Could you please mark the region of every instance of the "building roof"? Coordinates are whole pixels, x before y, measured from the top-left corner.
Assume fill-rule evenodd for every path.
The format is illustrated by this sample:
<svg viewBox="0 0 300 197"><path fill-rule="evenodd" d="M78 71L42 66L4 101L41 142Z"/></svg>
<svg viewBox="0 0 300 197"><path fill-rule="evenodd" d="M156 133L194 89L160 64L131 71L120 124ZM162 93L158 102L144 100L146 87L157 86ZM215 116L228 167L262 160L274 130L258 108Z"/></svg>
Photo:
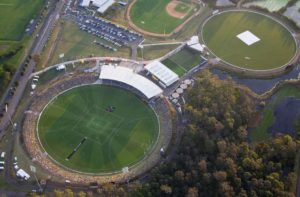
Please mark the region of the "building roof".
<svg viewBox="0 0 300 197"><path fill-rule="evenodd" d="M175 82L179 80L179 79L178 75L163 64L161 62L157 61L154 61L146 65L145 69L151 73L153 75L159 79L164 85L169 86Z"/></svg>
<svg viewBox="0 0 300 197"><path fill-rule="evenodd" d="M119 66L115 66L103 65L101 68L100 79L104 79L116 81L121 82L133 87L138 90L143 94L149 99L151 99L151 98L159 95L163 92L161 88L148 79L136 73L131 69L124 67Z"/></svg>
<svg viewBox="0 0 300 197"><path fill-rule="evenodd" d="M103 14L107 9L115 3L115 1L113 0L107 0L104 2L105 3L101 5L97 10L98 12Z"/></svg>
<svg viewBox="0 0 300 197"><path fill-rule="evenodd" d="M80 5L84 7L88 7L90 3L91 0L82 0L81 4Z"/></svg>
<svg viewBox="0 0 300 197"><path fill-rule="evenodd" d="M115 3L115 0L81 0L83 1L79 4L84 7L88 7L91 1L94 6L98 7L97 11L103 14L109 7Z"/></svg>
<svg viewBox="0 0 300 197"><path fill-rule="evenodd" d="M198 36L192 36L188 42L187 43L188 47L189 47L197 51L203 52L204 48L199 42L199 40Z"/></svg>
<svg viewBox="0 0 300 197"><path fill-rule="evenodd" d="M109 1L107 0L89 0L92 1L93 5L97 7L101 7L104 3L105 4L106 1Z"/></svg>

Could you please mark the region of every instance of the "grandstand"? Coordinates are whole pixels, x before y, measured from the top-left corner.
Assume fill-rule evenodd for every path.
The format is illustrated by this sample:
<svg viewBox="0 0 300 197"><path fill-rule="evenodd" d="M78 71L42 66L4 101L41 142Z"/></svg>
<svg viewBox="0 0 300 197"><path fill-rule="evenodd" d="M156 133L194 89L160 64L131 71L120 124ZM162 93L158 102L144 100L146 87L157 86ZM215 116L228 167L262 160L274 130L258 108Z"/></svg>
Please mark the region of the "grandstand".
<svg viewBox="0 0 300 197"><path fill-rule="evenodd" d="M55 154L51 155L49 151L42 149L41 142L37 136L37 128L39 123L37 114L41 114L47 104L54 98L61 94L67 95L67 90L71 91L80 88L97 88L97 90L91 91L97 94L79 94L89 99L85 102L94 109L95 103L92 104L89 96L94 95L95 101L101 104L101 100L97 95L104 95L108 97L109 105L102 106L109 106L111 102L109 99L113 98L121 104L125 99L121 96L112 94L109 88L126 93L123 95L132 95L123 90L103 85L89 85L99 81L99 73L83 72L74 72L74 74L67 77L62 74L47 84L47 88L38 89L35 97L30 97L32 102L28 109L37 113L26 113L23 128L24 143L31 158L36 158L36 164L42 167L41 169L45 169L47 173L60 182L64 183L66 179L75 184L86 184L92 182L97 182L100 184L108 182L123 182L135 178L153 168L161 160L160 148L168 146L172 137L172 121L167 99L156 99L155 102L151 102L151 106L157 114L153 120L157 121L156 116L159 120L158 141L144 140L147 139L139 134L143 133L148 136L150 133L141 127L149 128L144 122L138 124L139 128L136 133L139 140L128 140L133 138L131 131L130 135L122 139L135 144L136 148L130 148L130 152L135 151L140 147L145 148L149 147L149 151L143 152L145 157L137 158L136 163L132 165L121 165L121 167L126 166L129 168L129 172L123 173L120 168L113 170L102 171L97 164L93 171L88 171L83 168L75 168L70 166L70 161L66 161L64 154L61 161L54 158ZM137 106L129 97L131 103L125 101L123 107L118 107L116 111L123 111L126 117L130 114L140 117L142 113L134 113L143 108ZM93 152L99 155L102 151L115 150L114 148L110 149L107 145L102 149L98 147L90 146L94 149L86 152L83 156L91 159L95 162L100 157L92 157ZM115 160L117 163L126 161L134 156L126 151L126 154L120 154L123 158ZM119 134L112 137L116 140L127 132L124 127ZM130 69L116 65L115 69L128 70L132 74L141 76L135 73ZM146 114L146 118L128 118L135 121L151 120ZM98 93L99 88L106 88L110 94ZM78 159L79 165L82 161L88 163L92 161L85 159ZM59 144L64 146L66 143L58 143L54 139L54 148ZM102 121L96 121L102 129L104 126ZM139 102L137 97L138 104L148 106L143 102ZM114 113L106 114L111 117L117 115ZM125 125L132 124L132 122L124 121ZM62 147L60 146L57 153L61 153ZM80 108L85 109L83 105L77 104ZM114 147L119 147L120 143L115 143L116 146ZM114 156L116 152L112 152L110 156ZM99 115L94 118L104 118ZM66 124L60 119L59 123ZM142 144L142 146L136 146L137 143ZM103 75L106 66L103 66ZM150 147L144 145L151 143ZM123 88L127 84L121 84ZM86 132L90 127L82 131ZM62 136L58 134L58 140ZM79 167L77 161L75 166ZM81 116L84 116L80 113L76 113ZM147 78L143 78L151 83ZM138 91L132 87L132 90ZM135 98L134 94L131 98ZM77 141L73 144L77 145ZM71 109L78 109L77 107ZM76 135L70 134L74 137ZM114 66L110 66L109 69ZM114 84L114 81L110 81ZM111 131L109 128L107 131ZM97 146L99 145L97 140ZM47 117L45 120L48 121ZM109 143L111 145L115 144Z"/></svg>
<svg viewBox="0 0 300 197"><path fill-rule="evenodd" d="M102 14L111 6L115 3L115 0L82 0L81 4L79 4L83 7L89 7L91 3L94 6L98 7L97 12L101 13Z"/></svg>
<svg viewBox="0 0 300 197"><path fill-rule="evenodd" d="M174 72L171 70L166 66L160 62L158 61L154 61L150 63L149 63L145 68L148 72L155 76L160 82L161 85L165 87L167 87L171 85L177 81L179 80L179 76Z"/></svg>
<svg viewBox="0 0 300 197"><path fill-rule="evenodd" d="M136 73L131 69L125 67L117 66L103 65L101 68L101 72L99 78L102 80L106 80L115 81L126 84L134 88L143 94L147 99L152 99L150 98L156 97L163 93L162 89L160 88L155 84L146 78Z"/></svg>

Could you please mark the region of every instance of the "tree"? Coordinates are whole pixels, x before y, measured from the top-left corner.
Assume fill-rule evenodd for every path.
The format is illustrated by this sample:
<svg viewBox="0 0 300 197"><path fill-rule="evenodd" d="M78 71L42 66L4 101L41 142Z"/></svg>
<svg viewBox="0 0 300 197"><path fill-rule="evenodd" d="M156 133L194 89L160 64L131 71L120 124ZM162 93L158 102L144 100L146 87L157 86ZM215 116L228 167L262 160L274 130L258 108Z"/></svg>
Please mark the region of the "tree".
<svg viewBox="0 0 300 197"><path fill-rule="evenodd" d="M170 186L166 185L161 185L160 189L162 189L160 190L167 194L171 194L172 192L172 188Z"/></svg>
<svg viewBox="0 0 300 197"><path fill-rule="evenodd" d="M222 140L221 140L217 142L218 151L221 153L225 152L226 151L226 147L227 147L226 141Z"/></svg>
<svg viewBox="0 0 300 197"><path fill-rule="evenodd" d="M64 194L62 191L58 190L54 190L54 192L53 192L55 197L63 197L63 193Z"/></svg>
<svg viewBox="0 0 300 197"><path fill-rule="evenodd" d="M205 160L202 160L198 163L199 167L201 173L205 173L207 170L207 164Z"/></svg>
<svg viewBox="0 0 300 197"><path fill-rule="evenodd" d="M72 190L70 189L65 189L65 195L63 196L68 197L74 197L74 194Z"/></svg>
<svg viewBox="0 0 300 197"><path fill-rule="evenodd" d="M213 173L214 178L219 182L222 182L226 180L227 178L227 173L224 171L217 171Z"/></svg>
<svg viewBox="0 0 300 197"><path fill-rule="evenodd" d="M2 65L0 65L0 78L3 78L5 75L5 71Z"/></svg>
<svg viewBox="0 0 300 197"><path fill-rule="evenodd" d="M295 162L299 146L299 142L289 136L280 136L273 138L266 142L250 144L247 135L248 121L252 120L252 115L257 115L255 101L250 98L247 94L230 80L221 81L214 76L209 71L205 71L195 78L194 86L187 91L187 95L185 109L185 118L189 120L182 137L181 142L175 155L170 161L165 162L159 167L153 170L147 182L135 190L133 196L224 196L238 196L242 197L251 196L292 196L291 192L295 186Z"/></svg>
<svg viewBox="0 0 300 197"><path fill-rule="evenodd" d="M198 189L195 187L191 187L187 189L189 190L188 191L186 197L198 197Z"/></svg>
<svg viewBox="0 0 300 197"><path fill-rule="evenodd" d="M41 58L40 54L34 54L33 57L32 57L36 64L37 62L37 64L40 63L41 59Z"/></svg>
<svg viewBox="0 0 300 197"><path fill-rule="evenodd" d="M78 197L86 197L87 195L85 192L81 191L78 193Z"/></svg>
<svg viewBox="0 0 300 197"><path fill-rule="evenodd" d="M175 172L175 179L181 181L185 180L184 179L185 174L183 173L185 172L179 170Z"/></svg>

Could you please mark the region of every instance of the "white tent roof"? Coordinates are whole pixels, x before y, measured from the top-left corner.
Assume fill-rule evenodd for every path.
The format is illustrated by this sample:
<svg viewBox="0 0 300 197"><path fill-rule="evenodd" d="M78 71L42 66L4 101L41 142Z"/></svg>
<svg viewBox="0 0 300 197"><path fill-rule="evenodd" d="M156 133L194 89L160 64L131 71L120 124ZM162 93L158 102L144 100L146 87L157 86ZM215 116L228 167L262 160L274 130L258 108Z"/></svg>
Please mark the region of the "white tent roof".
<svg viewBox="0 0 300 197"><path fill-rule="evenodd" d="M167 86L169 86L175 82L179 80L179 79L178 75L171 70L163 64L161 62L157 61L154 61L150 63L145 67L146 69L147 70L156 77L163 83Z"/></svg>
<svg viewBox="0 0 300 197"><path fill-rule="evenodd" d="M21 177L25 179L26 180L30 178L30 175L26 173L23 169L19 169L16 174L18 177Z"/></svg>
<svg viewBox="0 0 300 197"><path fill-rule="evenodd" d="M156 96L160 95L164 91L155 84L146 78L138 74L133 72L133 70L128 68L117 66L111 66L105 65L101 67L100 79L104 79L116 81L124 83L129 85L135 88L141 92L149 99Z"/></svg>
<svg viewBox="0 0 300 197"><path fill-rule="evenodd" d="M197 51L203 52L204 48L203 47L199 42L199 40L198 36L192 36L188 42L187 43L188 46L193 49Z"/></svg>

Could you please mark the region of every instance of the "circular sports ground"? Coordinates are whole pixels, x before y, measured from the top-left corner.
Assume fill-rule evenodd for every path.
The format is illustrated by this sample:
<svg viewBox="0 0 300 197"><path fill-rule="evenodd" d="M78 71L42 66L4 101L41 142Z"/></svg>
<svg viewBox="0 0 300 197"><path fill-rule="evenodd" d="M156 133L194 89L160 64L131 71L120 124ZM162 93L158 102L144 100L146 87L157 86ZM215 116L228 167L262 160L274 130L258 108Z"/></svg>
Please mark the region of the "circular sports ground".
<svg viewBox="0 0 300 197"><path fill-rule="evenodd" d="M54 161L71 170L86 173L111 173L116 171L120 171L125 167L130 167L142 159L150 151L157 140L159 132L159 125L157 117L153 109L134 94L125 90L111 86L101 85L86 85L67 90L52 99L45 107L38 120L37 133L40 142L43 148Z"/></svg>
<svg viewBox="0 0 300 197"><path fill-rule="evenodd" d="M131 86L111 80L99 81L99 73L83 73L77 70L72 76L67 77L63 75L58 76L46 84L46 87L36 90L35 96L30 98L30 104L24 118L22 134L26 150L35 165L40 166L40 170L49 175L51 180L59 182L69 181L79 184L87 184L93 182L103 183L108 182L122 182L135 178L153 168L161 159L161 148L167 148L172 138L172 120L168 100L164 97L156 97L149 100L143 93Z"/></svg>
<svg viewBox="0 0 300 197"><path fill-rule="evenodd" d="M227 11L216 14L207 19L202 28L202 40L208 48L210 52L227 64L245 69L254 70L266 70L275 69L287 65L295 56L297 49L297 45L291 31L282 24L269 16L255 12L243 10L245 11Z"/></svg>

